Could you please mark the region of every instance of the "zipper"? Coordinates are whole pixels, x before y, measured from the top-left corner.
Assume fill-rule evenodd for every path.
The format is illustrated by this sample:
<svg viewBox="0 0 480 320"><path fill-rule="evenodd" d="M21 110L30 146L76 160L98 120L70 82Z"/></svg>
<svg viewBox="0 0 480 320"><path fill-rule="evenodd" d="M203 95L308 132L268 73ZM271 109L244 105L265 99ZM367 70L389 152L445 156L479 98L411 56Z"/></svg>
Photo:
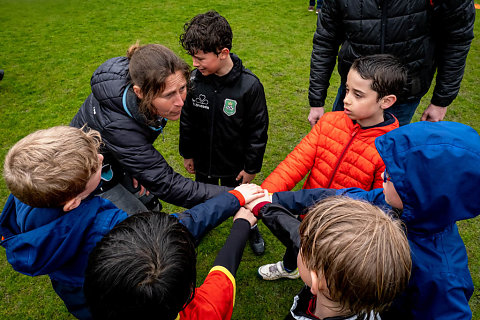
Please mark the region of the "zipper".
<svg viewBox="0 0 480 320"><path fill-rule="evenodd" d="M383 55L385 48L385 35L386 31L387 15L387 6L384 2L383 0L381 5L379 5L379 10L381 7L381 30L380 49L380 53L382 53Z"/></svg>
<svg viewBox="0 0 480 320"><path fill-rule="evenodd" d="M213 151L214 122L214 116L216 107L217 99L217 89L215 89L214 92L215 99L215 103L212 104L210 108L211 116L210 138L209 163L207 177L211 178L212 157Z"/></svg>
<svg viewBox="0 0 480 320"><path fill-rule="evenodd" d="M346 152L352 143L356 135L359 131L360 126L357 123L357 126L351 134L351 137L348 143L344 149L343 149L341 154L337 161L331 176L327 185L326 188L330 188L331 185L333 181L335 175Z"/></svg>

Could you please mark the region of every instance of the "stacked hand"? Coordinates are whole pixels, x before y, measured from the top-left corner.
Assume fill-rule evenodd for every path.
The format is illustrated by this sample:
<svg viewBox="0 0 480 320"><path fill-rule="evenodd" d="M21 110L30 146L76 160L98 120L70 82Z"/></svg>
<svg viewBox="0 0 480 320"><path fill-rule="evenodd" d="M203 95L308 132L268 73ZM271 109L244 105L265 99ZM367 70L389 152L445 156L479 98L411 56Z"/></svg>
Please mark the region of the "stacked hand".
<svg viewBox="0 0 480 320"><path fill-rule="evenodd" d="M267 190L263 189L259 186L254 184L243 184L235 188L235 190L241 193L245 200L245 205L237 213L233 219L243 218L250 222L250 225L253 226L257 222L257 218L253 214L251 211L254 207L257 204L264 201L268 201L271 202L271 198L269 195Z"/></svg>

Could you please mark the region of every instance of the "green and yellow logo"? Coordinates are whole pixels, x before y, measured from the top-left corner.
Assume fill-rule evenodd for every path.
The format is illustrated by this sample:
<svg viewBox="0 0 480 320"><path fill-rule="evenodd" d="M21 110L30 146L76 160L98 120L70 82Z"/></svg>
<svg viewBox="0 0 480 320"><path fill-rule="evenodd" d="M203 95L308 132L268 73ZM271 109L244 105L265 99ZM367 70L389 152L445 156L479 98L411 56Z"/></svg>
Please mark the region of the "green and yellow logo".
<svg viewBox="0 0 480 320"><path fill-rule="evenodd" d="M236 112L237 101L230 99L225 99L223 110L224 112L227 116L231 116L235 114Z"/></svg>

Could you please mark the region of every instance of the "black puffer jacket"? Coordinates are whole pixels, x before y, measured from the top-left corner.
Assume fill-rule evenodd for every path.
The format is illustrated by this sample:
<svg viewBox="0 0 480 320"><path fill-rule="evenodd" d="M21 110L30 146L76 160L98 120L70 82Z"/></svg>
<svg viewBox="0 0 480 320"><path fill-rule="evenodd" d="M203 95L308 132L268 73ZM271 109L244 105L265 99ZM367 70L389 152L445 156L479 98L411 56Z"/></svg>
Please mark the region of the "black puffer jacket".
<svg viewBox="0 0 480 320"><path fill-rule="evenodd" d="M431 102L439 106L448 106L455 98L458 93L464 71L466 59L473 36L475 13L473 0L325 0L318 18L317 27L313 40L310 77L309 99L311 107L319 107L324 105L331 74L335 65L335 59L338 52L338 71L344 84L350 67L357 57L380 53L390 53L400 58L407 66L409 71L408 84L402 102L418 100L428 91L438 65L436 84Z"/></svg>
<svg viewBox="0 0 480 320"><path fill-rule="evenodd" d="M124 170L152 193L167 202L189 208L227 189L222 187L200 183L188 179L177 173L171 168L163 157L152 145L160 133L165 122L160 121L157 127L147 125L145 117L138 112L138 102L134 92L130 87L130 79L128 70L129 60L125 57L116 57L108 60L97 69L92 76L91 81L92 92L85 101L72 121L70 125L79 128L85 125L100 132L105 146L102 151L105 157L104 162L112 165L114 169L114 175L118 176Z"/></svg>
<svg viewBox="0 0 480 320"><path fill-rule="evenodd" d="M242 65L242 60L232 53L231 58L234 64L230 72L224 76L220 77L213 75L204 76L197 70L193 71L191 79L192 89L188 93L184 108L182 110L180 129L180 154L187 159L194 158L195 170L204 175L215 177L225 177L236 176L242 170L250 174L258 173L261 169L267 141L268 115L263 85L256 76Z"/></svg>

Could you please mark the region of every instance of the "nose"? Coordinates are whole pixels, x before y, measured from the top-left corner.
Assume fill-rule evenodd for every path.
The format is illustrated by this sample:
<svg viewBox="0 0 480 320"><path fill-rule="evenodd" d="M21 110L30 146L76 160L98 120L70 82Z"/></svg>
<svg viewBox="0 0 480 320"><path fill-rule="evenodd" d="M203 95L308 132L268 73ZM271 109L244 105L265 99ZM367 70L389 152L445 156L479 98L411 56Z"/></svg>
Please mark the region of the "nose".
<svg viewBox="0 0 480 320"><path fill-rule="evenodd" d="M344 100L343 98L343 102L345 105L349 105L350 103L350 96L348 92L345 94Z"/></svg>
<svg viewBox="0 0 480 320"><path fill-rule="evenodd" d="M177 93L175 96L174 105L178 107L182 107L184 104L185 97L181 93Z"/></svg>
<svg viewBox="0 0 480 320"><path fill-rule="evenodd" d="M199 65L198 60L199 59L197 59L193 57L192 56L192 61L193 67L198 68Z"/></svg>

